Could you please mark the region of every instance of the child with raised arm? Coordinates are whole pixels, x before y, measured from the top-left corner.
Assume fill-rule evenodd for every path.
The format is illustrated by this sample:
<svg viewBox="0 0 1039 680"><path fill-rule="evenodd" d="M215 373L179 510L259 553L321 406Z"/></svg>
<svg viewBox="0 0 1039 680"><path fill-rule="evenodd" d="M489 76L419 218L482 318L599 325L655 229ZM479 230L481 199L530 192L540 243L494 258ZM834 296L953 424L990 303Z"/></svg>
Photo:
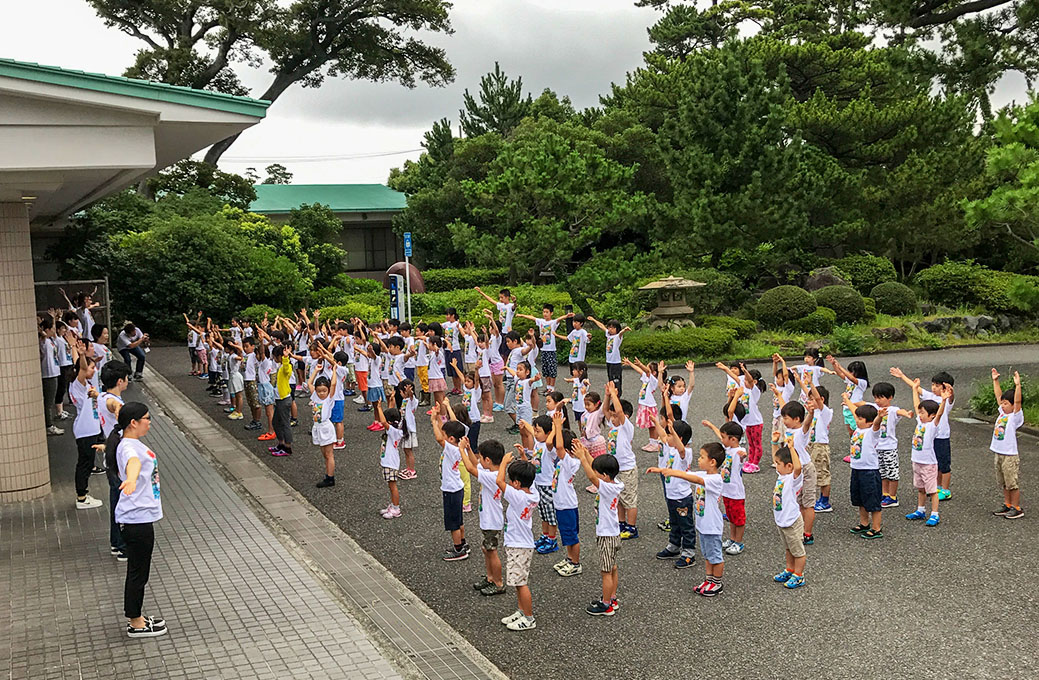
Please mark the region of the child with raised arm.
<svg viewBox="0 0 1039 680"><path fill-rule="evenodd" d="M507 504L504 538L507 565L505 585L517 588L517 612L500 620L510 630L527 630L537 628L532 608L532 595L528 584L530 568L534 551L534 542L531 524L533 512L539 501L539 495L532 487L535 475L534 464L524 460L513 460L510 453L506 453L499 468L496 482L497 486L503 493L504 500Z"/></svg>
<svg viewBox="0 0 1039 680"><path fill-rule="evenodd" d="M504 377L504 403L503 410L513 420L513 425L505 431L510 434L518 434L519 428L519 422L522 418L518 417L517 384L516 372L524 365L529 373L529 367L526 363L526 357L530 350L529 346L521 342L521 337L516 331L510 331L506 336L505 341L508 353L503 369L507 373ZM528 417L527 422L532 418Z"/></svg>
<svg viewBox="0 0 1039 680"><path fill-rule="evenodd" d="M844 406L855 415L856 427L850 437L851 480L850 485L850 500L852 505L859 507L859 523L851 529L851 533L858 534L867 539L883 538L882 528L881 481L876 445L877 434L881 426L880 414L874 406L866 404L856 406L846 391L842 396Z"/></svg>
<svg viewBox="0 0 1039 680"><path fill-rule="evenodd" d="M402 515L401 504L398 485L400 461L400 451L402 444L408 433L408 425L400 410L396 408L394 400L386 411L382 410L381 403L376 403L376 415L383 427L383 439L380 452L380 464L384 480L387 484L390 496L390 503L386 508L380 511L381 516L386 519L398 518Z"/></svg>
<svg viewBox="0 0 1039 680"><path fill-rule="evenodd" d="M815 467L807 448L814 415L814 407L810 400L807 407L798 402L784 402L777 388L773 385L773 390L782 405L781 415L785 430L782 440L783 444L799 456L802 480L796 497L804 520L804 532L803 541L806 546L814 543L814 536L813 532L815 515L814 506L817 499L817 476ZM803 385L800 375L795 373L795 379Z"/></svg>
<svg viewBox="0 0 1039 680"><path fill-rule="evenodd" d="M606 357L607 379L615 384L619 395L623 393L622 385L623 375L623 369L621 349L624 334L631 331L630 327L622 326L620 322L614 319L609 320L604 324L596 318L589 316L588 319L598 326L606 335Z"/></svg>
<svg viewBox="0 0 1039 680"><path fill-rule="evenodd" d="M782 404L791 400L796 382L792 371L788 369L785 360L778 354L772 354L773 367L772 371L775 379L774 383L779 393L773 395L773 414L771 434L772 446L772 452L774 455L782 445L785 434L785 428L781 414ZM751 466L758 466L759 461L750 459ZM758 469L750 469L745 472L756 472Z"/></svg>
<svg viewBox="0 0 1039 680"><path fill-rule="evenodd" d="M803 404L808 400L808 393L805 387L810 383L816 386L820 385L820 377L824 374L833 374L834 372L822 365L822 360L818 349L809 347L804 351L804 363L794 366L792 370L799 379L799 383L802 384L802 390L799 397L799 401Z"/></svg>
<svg viewBox="0 0 1039 680"><path fill-rule="evenodd" d="M459 470L461 464L460 441L465 435L464 425L454 419L442 424L441 418L442 408L441 403L434 403L431 409L430 417L435 439L442 448L440 461L441 473L441 483L440 487L442 492L445 530L450 532L452 545L443 555L444 561L458 561L468 559L470 552L465 536L463 518L463 484Z"/></svg>
<svg viewBox="0 0 1039 680"><path fill-rule="evenodd" d="M676 570L694 566L696 544L696 533L693 517L693 495L689 481L679 476L662 476L663 484L668 511L670 528L667 546L656 554L656 559L672 561ZM683 420L665 420L658 417L657 428L663 442L656 469L668 469L685 473L693 462L692 449L688 446L692 436L691 427ZM667 406L668 417L671 410Z"/></svg>
<svg viewBox="0 0 1039 680"><path fill-rule="evenodd" d="M700 542L701 552L705 560L705 580L693 590L704 597L714 597L723 591L724 558L722 548L723 518L719 504L723 483L719 468L725 459L725 451L721 444L712 441L700 448L697 464L700 474L669 468L649 468L646 473L661 473L667 482L678 478L695 486L692 510L695 522L696 534ZM670 445L674 447L682 444L672 428L669 432Z"/></svg>
<svg viewBox="0 0 1039 680"><path fill-rule="evenodd" d="M930 400L937 403L947 396L947 404L936 424L936 433L934 441L934 451L938 467L938 496L940 501L945 501L951 499L951 430L949 422L949 416L955 400L954 379L950 374L944 371L940 371L931 378L931 390L921 390L920 396L921 400ZM890 369L891 375L901 379L912 388L919 387L920 379L914 381L906 377L902 370L894 367Z"/></svg>
<svg viewBox="0 0 1039 680"><path fill-rule="evenodd" d="M921 399L920 380L912 381L914 406L917 416L917 425L911 445L914 485L918 492L918 506L915 511L906 515L906 520L917 520L926 519L925 525L929 527L937 526L940 520L938 510L939 501L938 482L939 468L934 444L937 433L937 425L948 406L947 396L943 393L940 404L930 399ZM929 497L932 511L928 516L924 504Z"/></svg>
<svg viewBox="0 0 1039 680"><path fill-rule="evenodd" d="M814 506L815 512L829 513L833 510L830 499L832 477L830 464L831 454L829 439L829 427L832 421L833 411L829 405L829 393L826 387L812 385L809 389L809 403L813 409L812 422L808 444L808 450L816 471L816 487L818 491L818 498Z"/></svg>
<svg viewBox="0 0 1039 680"><path fill-rule="evenodd" d="M1002 516L1007 519L1018 519L1025 516L1020 504L1019 475L1019 458L1016 431L1025 423L1022 408L1022 391L1020 375L1015 371L1013 375L1014 395L1012 401L1003 390L999 381L1000 375L996 368L991 369L994 392L999 409L989 449L993 452L997 482L1004 497L1002 507L992 513L996 516Z"/></svg>
<svg viewBox="0 0 1039 680"><path fill-rule="evenodd" d="M549 416L538 416L532 423L521 421L521 436L523 457L533 463L535 471L534 483L539 497L538 507L541 520L542 532L535 545L538 554L549 554L560 550L556 536L558 524L554 501L553 477L556 461L554 444L555 438L555 423Z"/></svg>
<svg viewBox="0 0 1039 680"><path fill-rule="evenodd" d="M482 581L476 583L472 586L483 596L491 596L506 593L502 577L502 566L498 551L501 542L504 525L504 518L502 504L502 491L497 484L497 477L505 452L503 445L496 440L486 440L480 443L477 452L473 452L468 438L463 438L461 443L462 461L471 476L476 477L480 483L481 493L479 507L480 526L482 533L482 550L485 562L485 575Z"/></svg>
<svg viewBox="0 0 1039 680"><path fill-rule="evenodd" d="M722 482L721 494L726 516L731 526L731 535L721 543L726 554L735 555L742 553L745 548L743 540L746 522L745 503L746 494L742 476L742 465L749 454L740 446L740 440L743 435L743 429L738 423L731 421L725 422L719 427L704 419L701 424L712 431L719 440L724 452L724 459L718 469Z"/></svg>
<svg viewBox="0 0 1039 680"><path fill-rule="evenodd" d="M616 458L618 466L617 481L624 486L619 498L618 516L622 541L638 538L637 517L638 485L638 476L636 456L633 449L634 427L629 419L632 409L631 403L621 399L613 382L606 382L605 389L610 408L607 413L609 431L606 438L607 444L607 452Z"/></svg>
<svg viewBox="0 0 1039 680"><path fill-rule="evenodd" d="M517 313L515 316L528 319L535 323L542 344L541 351L541 372L544 377L547 386L546 393L554 391L557 374L557 368L558 362L556 350L556 330L559 323L573 314L553 318L554 312L554 305L546 302L543 306L541 319L532 316Z"/></svg>
<svg viewBox="0 0 1039 680"><path fill-rule="evenodd" d="M574 443L580 441L568 430L564 432L562 414L557 413L553 420L553 439L551 443L555 449L556 461L554 465L551 480L553 499L560 539L566 553L565 559L552 566L561 577L579 576L583 570L580 559L579 519L577 496L574 487L574 478L582 463L573 454Z"/></svg>
<svg viewBox="0 0 1039 680"><path fill-rule="evenodd" d="M630 367L640 374L640 387L635 425L640 429L652 430L655 424L657 413L657 406L655 393L662 377L666 380L666 368L661 369L656 361L646 365L639 361L637 356L633 362L625 356L622 360L622 365ZM641 450L648 452L658 452L660 448L660 442L654 439L651 432L649 441Z"/></svg>
<svg viewBox="0 0 1039 680"><path fill-rule="evenodd" d="M574 328L565 336L555 333L556 339L566 340L570 342L570 348L568 356L568 363L572 365L578 362L584 362L586 358L586 352L590 337L588 332L584 327L586 320L585 315L578 314L571 316L571 322Z"/></svg>
<svg viewBox="0 0 1039 680"><path fill-rule="evenodd" d="M599 556L600 570L602 581L602 593L600 601L594 601L585 609L588 614L598 616L614 616L619 606L617 598L618 580L617 553L620 545L620 525L618 521L619 497L623 490L623 483L615 480L619 471L616 459L610 456L601 456L593 460L586 447L579 442L574 442L574 453L579 460L591 485L596 487L598 495L597 504L596 545Z"/></svg>
<svg viewBox="0 0 1039 680"><path fill-rule="evenodd" d="M333 371L331 379L321 374L321 370L316 362L308 381L308 386L313 414L312 443L320 449L324 458L325 466L325 476L323 480L317 483L317 488L326 488L335 486L335 463L333 447L336 441L335 427L331 420L335 402L334 395L335 385L339 382L336 375Z"/></svg>
<svg viewBox="0 0 1039 680"><path fill-rule="evenodd" d="M774 517L785 551L785 569L773 577L774 581L782 584L788 589L795 589L805 585L806 550L802 538L804 531L804 522L797 499L797 494L803 482L801 457L789 447L784 445L779 448L773 456L777 471L777 479L772 496L772 506ZM793 401L790 406L796 405Z"/></svg>
<svg viewBox="0 0 1039 680"><path fill-rule="evenodd" d="M517 423L521 421L531 422L533 418L532 393L534 389L534 384L540 379L540 374L530 375L531 369L529 362L523 361L514 369L508 366L504 367L513 380L513 390L515 397L515 416ZM517 434L518 426L515 432L512 427L505 431L511 434Z"/></svg>
<svg viewBox="0 0 1039 680"><path fill-rule="evenodd" d="M687 373L687 377L676 375L660 383L661 392L663 397L662 401L669 401L673 410L674 417L678 419L687 419L689 412L689 406L695 384L695 364L691 360L686 362L685 366Z"/></svg>
<svg viewBox="0 0 1039 680"><path fill-rule="evenodd" d="M845 388L844 393L853 404L863 401L865 391L869 385L868 373L865 364L861 361L851 361L845 369L838 360L831 355L827 355L826 360L832 365L834 373L844 380ZM851 409L845 404L843 408L843 416L850 437L857 428L857 423L853 408Z"/></svg>

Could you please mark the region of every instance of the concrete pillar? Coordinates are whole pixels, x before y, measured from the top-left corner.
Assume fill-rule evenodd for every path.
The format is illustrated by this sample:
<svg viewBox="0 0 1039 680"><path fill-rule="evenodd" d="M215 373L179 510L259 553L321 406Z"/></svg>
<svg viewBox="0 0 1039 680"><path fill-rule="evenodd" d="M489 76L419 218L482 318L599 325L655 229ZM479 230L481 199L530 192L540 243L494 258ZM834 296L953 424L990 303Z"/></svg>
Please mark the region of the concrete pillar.
<svg viewBox="0 0 1039 680"><path fill-rule="evenodd" d="M42 387L35 315L35 302L28 213L24 203L0 203L0 345L3 349L0 353L0 502L24 501L43 497L50 493L49 463L44 421Z"/></svg>

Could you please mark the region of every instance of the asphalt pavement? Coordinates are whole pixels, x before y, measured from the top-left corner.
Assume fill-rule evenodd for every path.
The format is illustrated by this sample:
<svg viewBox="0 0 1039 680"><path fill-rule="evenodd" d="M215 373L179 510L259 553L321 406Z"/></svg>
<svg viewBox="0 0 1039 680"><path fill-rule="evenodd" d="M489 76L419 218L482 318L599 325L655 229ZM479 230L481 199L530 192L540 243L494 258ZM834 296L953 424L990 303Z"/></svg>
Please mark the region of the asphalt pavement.
<svg viewBox="0 0 1039 680"><path fill-rule="evenodd" d="M818 676L824 678L1029 677L1039 654L1036 573L1035 517L1030 502L1039 452L1036 438L1021 435L1024 520L1008 521L990 514L1001 502L989 450L990 424L952 421L953 498L941 505L941 524L933 530L903 519L914 503L908 447L901 446L901 507L885 511L884 539L865 541L847 530L857 522L857 509L848 505L847 435L836 403L831 435L834 513L816 517L816 544L808 547L805 589L786 591L771 580L783 565L783 550L768 506L775 477L771 468L745 478L748 520L745 553L726 557L725 592L710 600L691 591L705 577L701 557L694 568L681 571L653 558L667 539L655 526L667 513L657 479L643 477L639 501L640 538L622 543L619 558L619 612L612 618L588 616L583 609L601 592L595 551L593 495L579 492L584 574L562 579L550 567L563 553L535 557L530 580L538 629L521 633L508 632L497 621L515 609L514 594L483 598L469 586L484 573L479 550L466 562L445 563L439 559L450 538L443 530L437 449L427 421L420 421L417 480L400 481L403 517L388 522L377 514L389 501L378 463L379 436L364 429L371 421L347 400L346 450L337 452L337 487L317 490L323 471L321 453L310 442L305 420L296 430L298 444L292 457L272 458L240 421L228 421L199 380L189 375L183 347L154 347L148 361L204 411L222 423L272 469L351 536L509 676L520 680L570 676L636 678L688 677L779 678ZM935 371L948 370L957 380L956 418L964 418L973 380L987 380L993 361L1004 372L1039 373L1039 346L965 348L864 357L872 382L894 381L897 405L912 408L907 389L887 374L893 365L926 382ZM724 376L714 367L698 368L690 418L696 444L712 438L698 423L705 417L716 422L724 396ZM496 413L496 423L483 425L480 439L497 438L510 447L518 438L504 434L508 417ZM479 545L478 515L466 515L467 534L475 548ZM628 372L624 384L628 398L638 389L637 375ZM822 381L838 396L843 383L831 375ZM605 381L605 369L593 368L591 378L596 387ZM771 411L767 395L761 401L767 434ZM913 426L903 421L897 432L904 445ZM655 454L638 452L641 467L655 464ZM645 432L637 431L635 446L646 443Z"/></svg>

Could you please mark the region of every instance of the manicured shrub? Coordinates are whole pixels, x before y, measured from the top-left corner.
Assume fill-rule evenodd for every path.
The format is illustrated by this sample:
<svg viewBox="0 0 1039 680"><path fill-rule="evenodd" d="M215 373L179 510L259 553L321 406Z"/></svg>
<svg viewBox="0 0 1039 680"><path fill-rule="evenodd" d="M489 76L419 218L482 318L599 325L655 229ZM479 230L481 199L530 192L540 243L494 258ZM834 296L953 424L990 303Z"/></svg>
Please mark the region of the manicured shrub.
<svg viewBox="0 0 1039 680"><path fill-rule="evenodd" d="M463 289L470 289L476 286L486 287L489 294L495 295L497 288L508 282L508 270L504 268L492 269L472 268L442 269L433 269L421 272L428 292L442 292Z"/></svg>
<svg viewBox="0 0 1039 680"><path fill-rule="evenodd" d="M876 285L870 292L876 306L876 311L884 314L897 316L913 313L917 310L916 294L909 287L897 282L891 281Z"/></svg>
<svg viewBox="0 0 1039 680"><path fill-rule="evenodd" d="M837 323L856 323L865 317L865 304L861 295L853 288L849 286L826 286L815 293L815 299L818 305L832 309L836 313Z"/></svg>
<svg viewBox="0 0 1039 680"><path fill-rule="evenodd" d="M367 278L359 278L351 277L346 274L340 274L334 277L331 285L340 290L348 294L369 293L378 293L384 289L383 284L379 281Z"/></svg>
<svg viewBox="0 0 1039 680"><path fill-rule="evenodd" d="M833 310L826 307L819 307L810 314L802 318L787 322L783 325L783 329L795 333L802 333L817 336L822 336L830 333L834 328L836 321L836 314Z"/></svg>
<svg viewBox="0 0 1039 680"><path fill-rule="evenodd" d="M766 291L759 300L757 306L757 319L764 326L768 328L777 328L786 322L801 318L806 316L816 309L817 305L815 298L807 291L796 286L788 285L781 285Z"/></svg>
<svg viewBox="0 0 1039 680"><path fill-rule="evenodd" d="M736 337L736 331L724 328L685 328L675 331L640 331L626 334L623 345L623 351L626 356L636 356L642 360L685 360L693 358L709 359L716 358L732 351Z"/></svg>
<svg viewBox="0 0 1039 680"><path fill-rule="evenodd" d="M266 313L271 323L278 316L291 316L291 314L286 314L282 311L267 305L258 304L247 307L236 315L239 319L248 320L255 323L262 322Z"/></svg>
<svg viewBox="0 0 1039 680"><path fill-rule="evenodd" d="M874 287L883 283L895 281L897 277L897 273L892 262L888 259L871 255L849 255L834 262L833 265L850 277L850 284L863 295L869 294Z"/></svg>
<svg viewBox="0 0 1039 680"><path fill-rule="evenodd" d="M727 328L735 331L737 339L749 339L757 330L757 323L751 320L741 319L733 317L723 316L706 316L700 318L698 323L702 326L708 328Z"/></svg>
<svg viewBox="0 0 1039 680"><path fill-rule="evenodd" d="M320 309L320 315L321 319L331 321L335 319L346 320L356 317L368 322L372 323L380 321L388 315L388 309L373 306L355 302L348 302L344 304L325 307Z"/></svg>
<svg viewBox="0 0 1039 680"><path fill-rule="evenodd" d="M978 290L988 269L970 262L946 262L928 268L918 273L913 280L920 286L930 301L955 308L964 305L978 305Z"/></svg>
<svg viewBox="0 0 1039 680"><path fill-rule="evenodd" d="M874 321L877 315L876 301L871 297L863 297L864 307L865 309L863 317L863 321L870 322Z"/></svg>

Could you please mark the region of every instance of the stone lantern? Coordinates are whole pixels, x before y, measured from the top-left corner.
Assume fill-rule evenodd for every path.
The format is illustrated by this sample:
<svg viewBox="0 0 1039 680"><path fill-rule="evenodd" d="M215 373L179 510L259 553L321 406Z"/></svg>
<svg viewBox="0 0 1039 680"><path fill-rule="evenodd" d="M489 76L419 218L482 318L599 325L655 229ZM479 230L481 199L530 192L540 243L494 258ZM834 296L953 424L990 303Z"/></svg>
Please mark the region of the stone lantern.
<svg viewBox="0 0 1039 680"><path fill-rule="evenodd" d="M700 282L671 276L651 283L639 288L644 291L653 290L657 292L657 307L652 310L646 320L648 326L656 329L673 327L694 326L693 319L694 311L687 303L684 291L706 285Z"/></svg>

